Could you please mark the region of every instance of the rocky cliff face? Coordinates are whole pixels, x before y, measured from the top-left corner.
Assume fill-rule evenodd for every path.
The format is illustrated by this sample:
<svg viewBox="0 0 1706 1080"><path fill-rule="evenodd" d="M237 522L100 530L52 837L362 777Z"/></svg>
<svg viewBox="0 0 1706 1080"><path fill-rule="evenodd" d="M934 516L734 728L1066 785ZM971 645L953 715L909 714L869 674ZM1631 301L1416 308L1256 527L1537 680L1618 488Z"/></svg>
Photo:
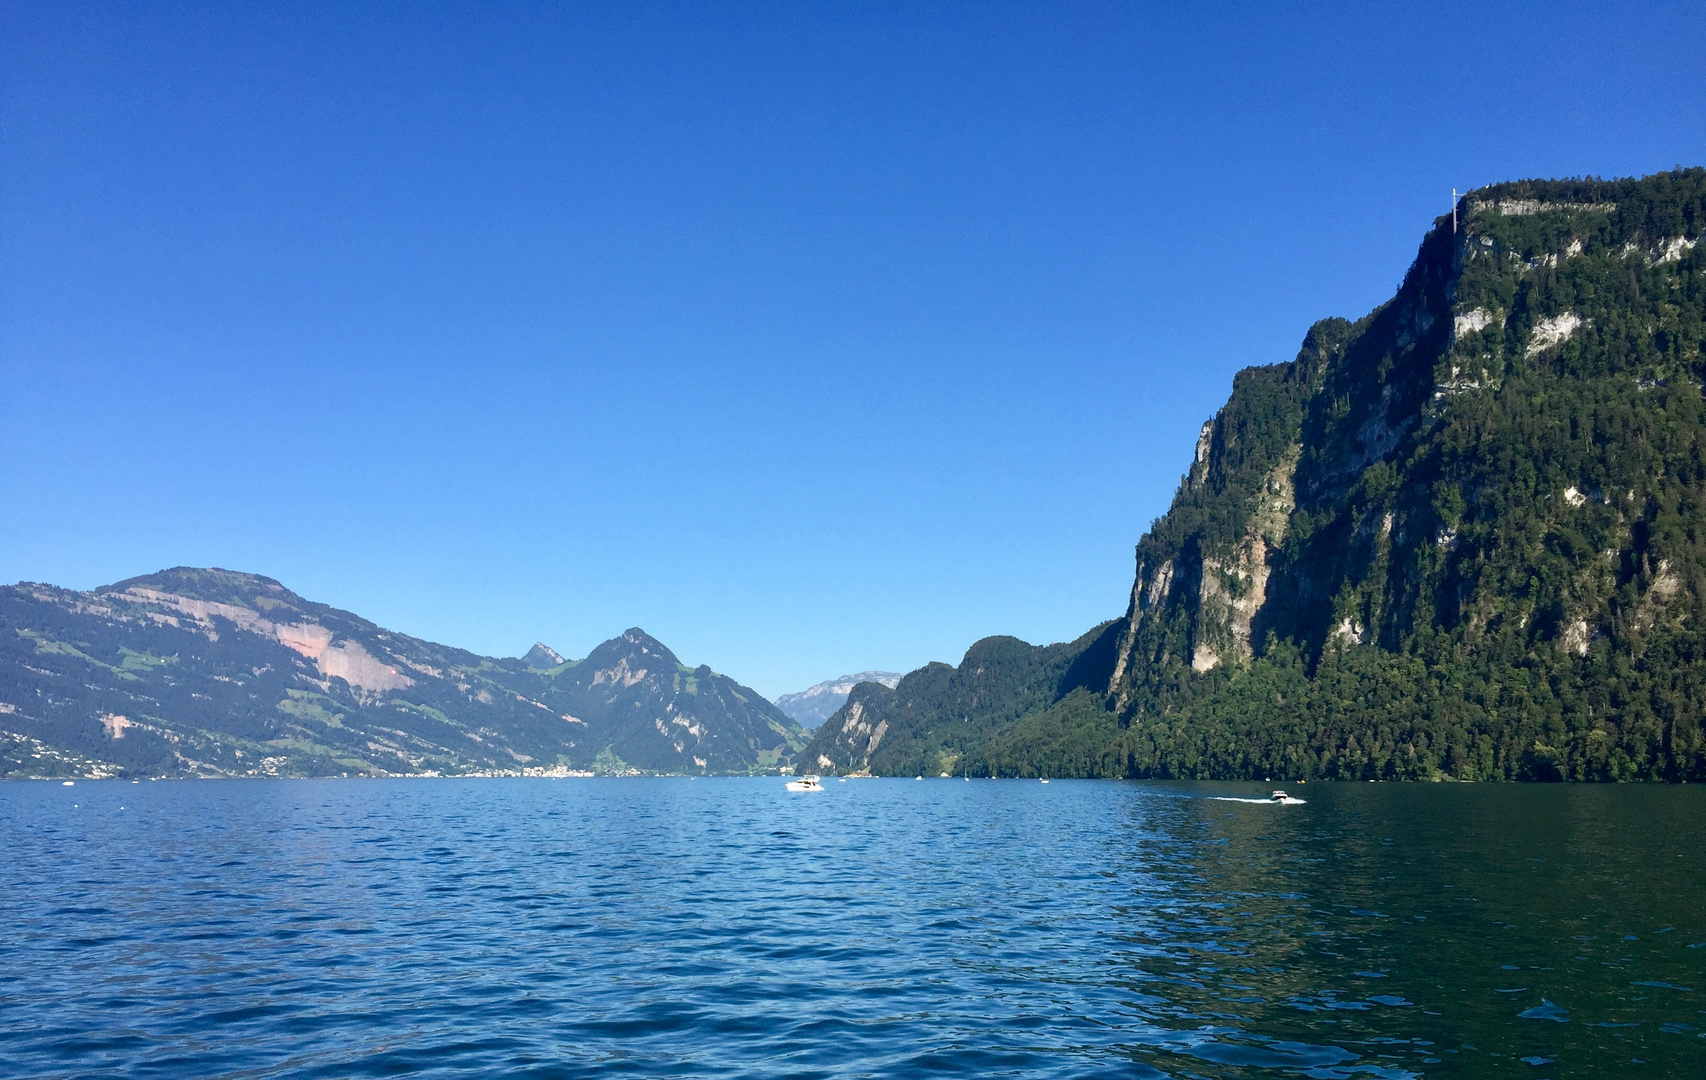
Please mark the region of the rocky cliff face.
<svg viewBox="0 0 1706 1080"><path fill-rule="evenodd" d="M1706 288L1699 237L1706 220L1706 171L1688 170L1629 182L1520 182L1473 192L1429 233L1394 299L1355 324L1333 319L1315 325L1294 362L1240 372L1227 405L1206 426L1171 509L1137 545L1137 572L1108 688L1108 703L1132 724L1179 710L1237 682L1240 671L1275 647L1297 650L1309 671L1361 649L1416 659L1447 710L1487 717L1478 730L1438 735L1492 739L1491 772L1518 773L1517 757L1544 752L1566 774L1573 763L1645 760L1661 773L1698 751L1702 581L1706 581L1702 400ZM1440 679L1475 671L1475 679L1523 684L1518 694L1477 691L1453 707Z"/></svg>
<svg viewBox="0 0 1706 1080"><path fill-rule="evenodd" d="M1116 709L1126 708L1136 687L1155 670L1182 665L1199 674L1252 658L1262 644L1258 635L1271 620L1270 582L1283 554L1297 504L1296 480L1303 449L1304 410L1335 361L1341 360L1353 328L1342 320L1327 320L1312 329L1296 362L1240 372L1227 406L1203 427L1192 463L1170 510L1138 544L1137 571L1108 691Z"/></svg>

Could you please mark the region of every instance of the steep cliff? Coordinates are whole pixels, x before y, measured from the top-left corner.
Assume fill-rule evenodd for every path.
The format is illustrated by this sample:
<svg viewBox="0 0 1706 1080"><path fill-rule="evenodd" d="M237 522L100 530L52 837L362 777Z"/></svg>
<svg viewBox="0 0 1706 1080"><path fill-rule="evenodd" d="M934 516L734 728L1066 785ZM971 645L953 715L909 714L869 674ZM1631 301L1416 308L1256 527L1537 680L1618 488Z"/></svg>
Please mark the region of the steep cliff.
<svg viewBox="0 0 1706 1080"><path fill-rule="evenodd" d="M1137 570L1108 699L1128 727L1126 770L1141 773L1635 777L1701 778L1705 703L1706 421L1701 392L1706 331L1706 254L1697 245L1706 216L1706 171L1695 169L1633 181L1521 182L1473 192L1429 233L1395 298L1361 321L1317 323L1294 362L1241 372L1227 406L1204 428L1195 459L1167 515L1138 543Z"/></svg>

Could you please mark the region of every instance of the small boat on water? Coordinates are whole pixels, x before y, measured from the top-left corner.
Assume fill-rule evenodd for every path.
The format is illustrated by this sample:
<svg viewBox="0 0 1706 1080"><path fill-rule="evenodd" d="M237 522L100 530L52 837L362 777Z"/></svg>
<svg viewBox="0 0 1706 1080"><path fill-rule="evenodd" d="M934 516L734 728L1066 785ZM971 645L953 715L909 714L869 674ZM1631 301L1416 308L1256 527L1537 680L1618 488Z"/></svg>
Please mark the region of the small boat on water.
<svg viewBox="0 0 1706 1080"><path fill-rule="evenodd" d="M808 776L787 782L786 789L791 792L820 792L826 789L821 785L819 776Z"/></svg>
<svg viewBox="0 0 1706 1080"><path fill-rule="evenodd" d="M1285 791L1281 790L1274 790L1270 797L1272 802L1284 803L1289 797Z"/></svg>

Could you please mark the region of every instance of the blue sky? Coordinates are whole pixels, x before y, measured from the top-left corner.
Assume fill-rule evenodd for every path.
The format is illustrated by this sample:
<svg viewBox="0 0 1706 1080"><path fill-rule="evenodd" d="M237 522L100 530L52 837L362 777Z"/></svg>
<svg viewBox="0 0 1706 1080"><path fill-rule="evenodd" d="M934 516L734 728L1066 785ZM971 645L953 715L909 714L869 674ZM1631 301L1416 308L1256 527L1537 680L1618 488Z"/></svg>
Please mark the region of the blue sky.
<svg viewBox="0 0 1706 1080"><path fill-rule="evenodd" d="M1124 610L1136 539L1169 502L1200 424L1223 402L1236 369L1290 359L1313 319L1360 315L1389 296L1452 189L1529 176L1632 175L1706 161L1705 8L1695 5L1376 6L953 4L36 5L11 1L0 11L0 576L85 588L179 563L253 570L394 629L491 654L517 655L539 638L577 657L632 624L772 696L848 671L954 661L982 635L1063 641Z"/></svg>

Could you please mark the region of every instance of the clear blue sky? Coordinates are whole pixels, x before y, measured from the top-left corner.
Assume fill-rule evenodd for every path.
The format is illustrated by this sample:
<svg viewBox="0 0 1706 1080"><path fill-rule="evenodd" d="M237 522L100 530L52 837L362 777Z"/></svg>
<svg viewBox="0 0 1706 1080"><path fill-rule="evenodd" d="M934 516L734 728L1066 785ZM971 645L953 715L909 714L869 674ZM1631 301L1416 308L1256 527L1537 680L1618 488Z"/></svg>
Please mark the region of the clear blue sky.
<svg viewBox="0 0 1706 1080"><path fill-rule="evenodd" d="M1170 500L1200 424L1223 402L1237 368L1289 359L1313 319L1363 313L1389 296L1452 188L1531 176L1640 174L1706 160L1706 6L1687 4L1312 8L1032 4L32 4L7 1L0 21L0 576L85 588L180 563L252 570L398 630L491 654L517 655L539 638L574 656L632 625L772 696L848 671L954 661L982 635L1064 640L1125 609L1135 540Z"/></svg>

